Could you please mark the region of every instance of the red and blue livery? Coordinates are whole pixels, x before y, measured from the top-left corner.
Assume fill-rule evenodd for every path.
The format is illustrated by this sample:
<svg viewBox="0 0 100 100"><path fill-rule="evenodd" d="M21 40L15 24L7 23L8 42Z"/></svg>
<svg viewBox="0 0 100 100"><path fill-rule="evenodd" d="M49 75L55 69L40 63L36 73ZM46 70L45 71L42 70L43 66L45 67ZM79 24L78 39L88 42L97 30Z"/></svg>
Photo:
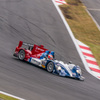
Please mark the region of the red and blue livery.
<svg viewBox="0 0 100 100"><path fill-rule="evenodd" d="M18 58L19 60L23 60L38 66L43 68L47 70L48 72L57 74L61 76L74 78L77 79L82 80L86 79L82 76L82 73L80 67L76 65L69 62L68 64L63 62L64 61L59 61L55 59L54 51L50 51L47 49L43 47L45 46L41 45L37 45L35 44L33 45L28 43L22 42L24 41L19 41L19 43L15 50L14 54L12 55Z"/></svg>

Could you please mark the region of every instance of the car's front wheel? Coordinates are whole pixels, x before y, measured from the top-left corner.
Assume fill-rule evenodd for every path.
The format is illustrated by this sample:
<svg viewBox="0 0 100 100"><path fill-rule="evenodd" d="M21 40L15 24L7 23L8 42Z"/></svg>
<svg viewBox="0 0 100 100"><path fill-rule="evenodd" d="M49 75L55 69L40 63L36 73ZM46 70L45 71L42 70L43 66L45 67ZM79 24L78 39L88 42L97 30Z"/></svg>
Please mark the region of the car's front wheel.
<svg viewBox="0 0 100 100"><path fill-rule="evenodd" d="M47 65L47 71L51 73L53 72L54 67L54 63L53 62L49 62Z"/></svg>
<svg viewBox="0 0 100 100"><path fill-rule="evenodd" d="M25 51L24 50L20 50L18 54L18 59L23 60L24 60L25 56Z"/></svg>

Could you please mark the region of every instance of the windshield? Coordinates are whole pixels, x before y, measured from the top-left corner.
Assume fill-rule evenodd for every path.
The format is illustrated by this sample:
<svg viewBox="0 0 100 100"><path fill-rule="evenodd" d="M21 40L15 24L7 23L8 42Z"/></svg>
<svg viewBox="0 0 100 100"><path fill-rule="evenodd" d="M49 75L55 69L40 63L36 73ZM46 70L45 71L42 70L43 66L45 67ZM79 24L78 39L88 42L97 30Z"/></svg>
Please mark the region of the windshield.
<svg viewBox="0 0 100 100"><path fill-rule="evenodd" d="M71 71L75 66L74 64L69 64L68 66Z"/></svg>

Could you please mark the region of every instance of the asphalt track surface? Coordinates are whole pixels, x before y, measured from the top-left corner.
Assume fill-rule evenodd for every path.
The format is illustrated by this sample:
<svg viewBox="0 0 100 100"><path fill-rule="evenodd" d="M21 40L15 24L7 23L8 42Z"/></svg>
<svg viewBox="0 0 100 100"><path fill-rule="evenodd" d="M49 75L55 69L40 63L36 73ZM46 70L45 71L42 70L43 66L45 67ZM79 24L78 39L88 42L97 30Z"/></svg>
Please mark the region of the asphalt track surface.
<svg viewBox="0 0 100 100"><path fill-rule="evenodd" d="M82 1L87 8L87 9L96 21L98 24L100 28L100 0L82 0Z"/></svg>
<svg viewBox="0 0 100 100"><path fill-rule="evenodd" d="M0 90L6 92L10 93L28 100L100 100L100 81L89 74L88 73L85 69L76 49L59 15L51 0L0 0ZM14 51L14 49L18 43L19 39L29 43L44 44L46 48L56 51L56 55L60 55L55 58L60 59L66 61L66 62L70 60L74 63L80 65L82 69L83 75L86 78L84 82L68 78L59 77L59 76L51 74L46 71L42 69L25 62L20 61L15 58L12 56Z"/></svg>

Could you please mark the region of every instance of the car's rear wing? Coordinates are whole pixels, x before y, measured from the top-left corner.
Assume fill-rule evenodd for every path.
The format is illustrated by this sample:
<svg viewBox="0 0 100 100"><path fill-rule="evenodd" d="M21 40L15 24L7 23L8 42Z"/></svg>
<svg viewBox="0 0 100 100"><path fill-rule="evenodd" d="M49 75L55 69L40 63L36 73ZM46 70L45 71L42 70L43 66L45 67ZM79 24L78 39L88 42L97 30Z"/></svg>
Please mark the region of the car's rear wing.
<svg viewBox="0 0 100 100"><path fill-rule="evenodd" d="M45 49L43 45L39 45L33 44L35 45L21 41L19 41L18 49L19 48L21 48L22 47L23 49L23 45L28 46L28 50L31 50L32 54L36 54L45 52L47 50L46 47Z"/></svg>
<svg viewBox="0 0 100 100"><path fill-rule="evenodd" d="M21 41L19 41L18 48L22 47L22 45L29 46L33 47L35 45L32 44Z"/></svg>
<svg viewBox="0 0 100 100"><path fill-rule="evenodd" d="M31 45L33 44L23 42L23 45L29 46L33 47L35 45Z"/></svg>

